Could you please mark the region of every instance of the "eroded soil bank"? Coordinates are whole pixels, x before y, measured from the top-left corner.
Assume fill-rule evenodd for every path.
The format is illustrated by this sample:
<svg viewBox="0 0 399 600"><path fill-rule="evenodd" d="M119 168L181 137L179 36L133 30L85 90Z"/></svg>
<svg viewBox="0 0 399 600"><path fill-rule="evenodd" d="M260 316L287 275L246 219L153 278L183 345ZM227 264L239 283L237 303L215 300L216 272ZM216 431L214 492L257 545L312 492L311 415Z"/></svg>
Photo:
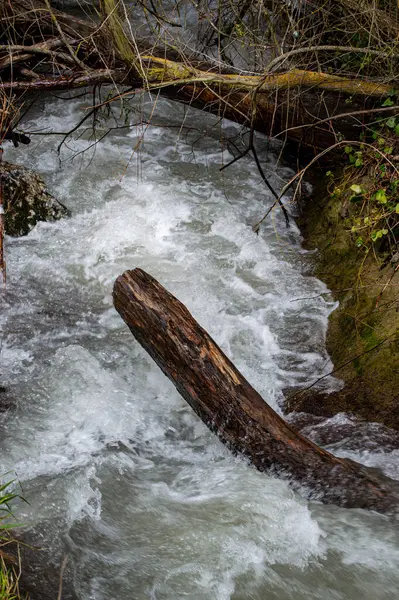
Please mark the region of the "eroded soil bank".
<svg viewBox="0 0 399 600"><path fill-rule="evenodd" d="M398 292L399 272L395 255L385 259L372 251L366 255L364 248L357 247L348 219L351 208L341 195L331 195L328 190L328 182L323 170L312 173L314 188L311 197L301 201L299 223L303 235L305 248L317 249L315 256L315 275L326 283L339 303L338 307L330 316L326 344L339 378L345 383L342 390L327 394L317 390L317 386L293 397L287 402L289 410L308 412L322 416L332 416L339 412L353 413L357 416L367 420L383 423L389 427L399 429L399 296Z"/></svg>

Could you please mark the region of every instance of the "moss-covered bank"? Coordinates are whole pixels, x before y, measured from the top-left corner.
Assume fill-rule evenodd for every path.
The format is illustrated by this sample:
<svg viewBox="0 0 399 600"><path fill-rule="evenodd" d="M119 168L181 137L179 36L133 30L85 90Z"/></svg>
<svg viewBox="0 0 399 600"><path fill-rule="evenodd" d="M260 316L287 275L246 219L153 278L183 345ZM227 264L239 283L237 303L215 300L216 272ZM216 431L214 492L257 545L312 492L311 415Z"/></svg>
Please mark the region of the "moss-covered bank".
<svg viewBox="0 0 399 600"><path fill-rule="evenodd" d="M348 363L336 373L346 384L341 391L328 394L318 392L314 388L296 396L289 402L288 409L328 416L341 412L350 412L367 420L380 422L399 430L399 270L397 266L397 255L384 261L373 251L365 252L364 247L358 247L350 227L350 206L342 195L331 195L328 191L328 178L321 171L313 173L314 190L311 197L302 202L299 221L306 248L317 248L315 264L315 274L328 285L339 305L330 317L326 343L335 368Z"/></svg>

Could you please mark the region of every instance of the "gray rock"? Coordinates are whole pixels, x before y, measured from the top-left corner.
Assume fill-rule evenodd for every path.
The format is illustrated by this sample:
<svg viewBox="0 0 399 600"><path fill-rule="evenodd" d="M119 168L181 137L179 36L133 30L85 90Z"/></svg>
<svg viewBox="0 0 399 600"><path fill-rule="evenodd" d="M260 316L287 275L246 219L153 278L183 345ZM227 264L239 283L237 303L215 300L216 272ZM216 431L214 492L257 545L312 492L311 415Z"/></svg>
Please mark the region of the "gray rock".
<svg viewBox="0 0 399 600"><path fill-rule="evenodd" d="M9 235L17 237L28 234L39 221L54 221L70 215L70 211L48 192L46 185L40 176L34 172L22 166L1 162L0 167L0 176L3 187L3 200L5 212L5 232Z"/></svg>

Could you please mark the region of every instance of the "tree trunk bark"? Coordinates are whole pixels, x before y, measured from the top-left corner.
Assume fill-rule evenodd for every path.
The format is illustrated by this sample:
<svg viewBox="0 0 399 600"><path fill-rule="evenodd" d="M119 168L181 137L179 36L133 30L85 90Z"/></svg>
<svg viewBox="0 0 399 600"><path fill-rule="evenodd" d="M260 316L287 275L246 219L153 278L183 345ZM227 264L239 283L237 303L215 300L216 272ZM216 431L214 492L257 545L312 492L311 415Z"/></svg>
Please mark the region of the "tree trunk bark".
<svg viewBox="0 0 399 600"><path fill-rule="evenodd" d="M399 504L399 483L350 460L336 457L300 435L276 413L269 406L245 379L207 333L193 318L186 307L149 275L140 269L127 271L116 280L113 295L115 307L129 327L134 336L154 360L201 419L233 452L243 454L259 471L269 471L290 479L295 488L306 492L308 497L345 507L370 509L382 512L397 512Z"/></svg>

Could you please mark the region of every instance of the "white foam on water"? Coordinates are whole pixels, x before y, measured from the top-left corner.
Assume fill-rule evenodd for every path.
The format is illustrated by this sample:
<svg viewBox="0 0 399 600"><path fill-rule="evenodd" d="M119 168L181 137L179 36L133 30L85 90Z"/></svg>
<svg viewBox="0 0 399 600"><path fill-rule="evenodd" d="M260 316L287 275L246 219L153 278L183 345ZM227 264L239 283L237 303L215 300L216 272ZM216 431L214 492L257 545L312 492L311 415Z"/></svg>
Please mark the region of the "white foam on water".
<svg viewBox="0 0 399 600"><path fill-rule="evenodd" d="M143 267L182 300L270 404L278 411L283 387L311 382L331 368L324 344L328 313L335 307L322 283L301 271L304 264L309 272L309 258L300 246L300 235L294 223L288 231L278 211L256 237L251 227L271 202L251 161L244 159L222 173L218 169L232 158L226 149L219 153L217 131L204 134L193 151L197 134L156 127L148 129L138 160L132 153L141 131L114 132L87 155L71 161L71 155L90 144L88 132L64 148L61 170L54 137L32 142L29 153L7 149L7 160L18 160L44 173L54 193L72 210L73 216L60 222L39 224L27 238L7 241L9 283L0 325L2 330L1 381L19 401L2 426L1 470L16 470L31 504L21 509L28 522L60 518L68 530L68 541L76 554L77 584L81 598L135 598L213 600L257 598L386 599L398 577L393 565L397 552L391 529L384 518L359 512L352 530L348 511L309 506L292 492L286 483L257 472L240 459L234 458L204 426L129 333L112 306L111 292L114 279L127 268ZM82 116L82 100L74 102L51 101L25 128L66 131ZM292 175L287 168L277 169L272 154L267 162L273 184L279 186ZM182 115L167 102L161 102L158 120L179 124ZM185 123L203 130L217 121L192 111ZM375 568L387 583L383 594L370 596L376 589ZM333 579L341 569L342 581ZM327 385L338 385L331 377ZM368 462L379 460L374 453Z"/></svg>

